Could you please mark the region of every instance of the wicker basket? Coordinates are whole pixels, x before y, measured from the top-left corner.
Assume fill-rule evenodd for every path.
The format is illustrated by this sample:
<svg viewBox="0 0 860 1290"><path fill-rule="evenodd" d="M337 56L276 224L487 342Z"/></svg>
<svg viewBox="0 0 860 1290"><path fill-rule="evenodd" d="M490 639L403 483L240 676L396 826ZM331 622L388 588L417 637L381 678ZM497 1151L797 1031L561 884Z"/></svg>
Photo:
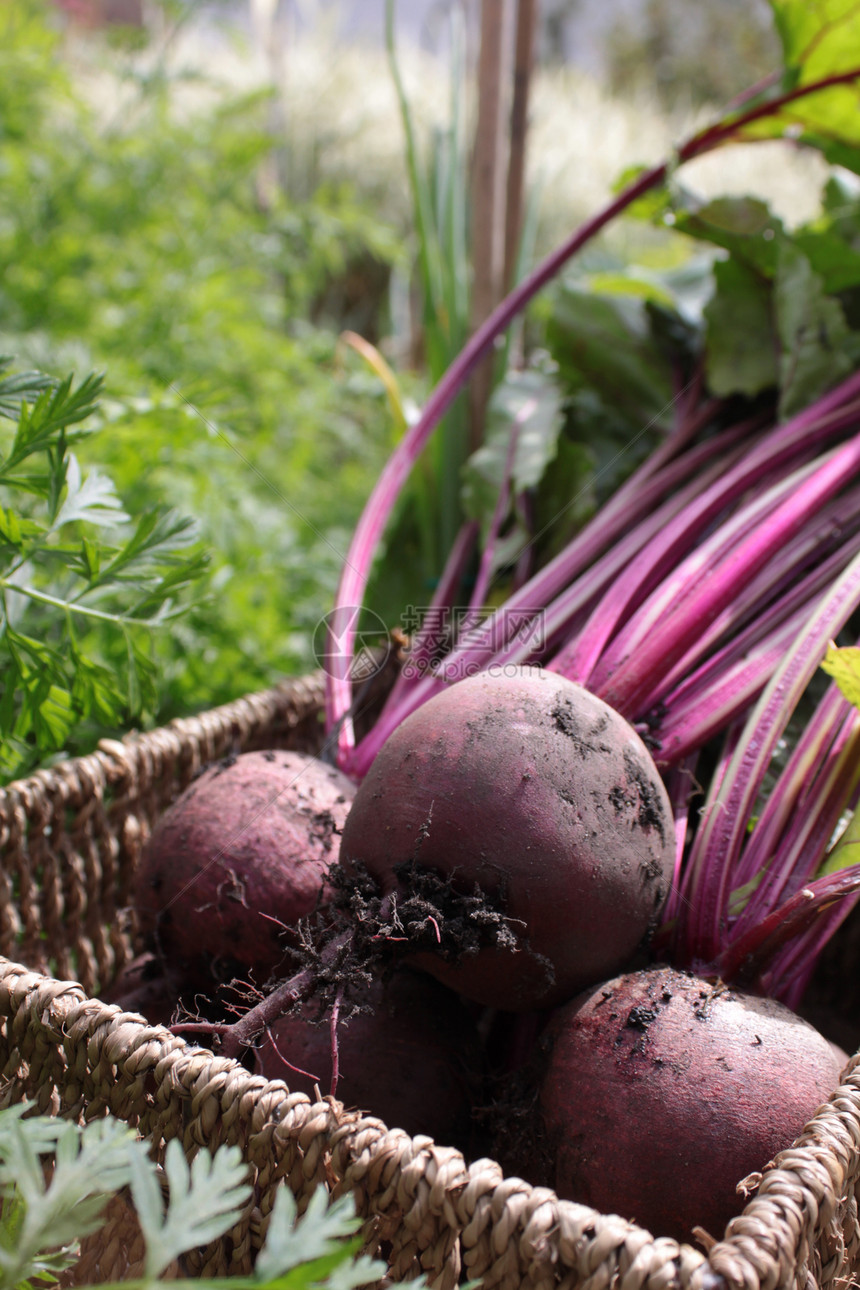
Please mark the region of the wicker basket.
<svg viewBox="0 0 860 1290"><path fill-rule="evenodd" d="M464 1275L501 1290L585 1286L588 1290L747 1287L846 1287L860 1269L857 1192L860 1175L860 1056L849 1063L840 1086L795 1143L765 1169L757 1193L707 1254L573 1203L558 1201L553 1193L504 1176L492 1160L466 1164L461 1153L350 1112L331 1099L318 1103L258 1076L93 997L91 992L110 981L131 955L130 929L124 907L142 843L153 822L203 764L228 752L258 747L318 748L322 681L311 676L142 736L102 743L96 754L52 768L0 792L3 857L0 886L0 1058L5 1102L32 1098L40 1110L89 1120L109 1112L135 1127L159 1153L168 1139L179 1137L190 1157L201 1145L238 1144L252 1174L254 1195L239 1223L224 1238L186 1258L189 1275L248 1272L264 1236L277 1187L290 1186L301 1208L321 1181L335 1193L352 1192L366 1221L367 1243L386 1257L394 1280L426 1271L439 1290L450 1290ZM112 1209L109 1229L85 1247L77 1280L121 1279L135 1273L141 1250L121 1199Z"/></svg>

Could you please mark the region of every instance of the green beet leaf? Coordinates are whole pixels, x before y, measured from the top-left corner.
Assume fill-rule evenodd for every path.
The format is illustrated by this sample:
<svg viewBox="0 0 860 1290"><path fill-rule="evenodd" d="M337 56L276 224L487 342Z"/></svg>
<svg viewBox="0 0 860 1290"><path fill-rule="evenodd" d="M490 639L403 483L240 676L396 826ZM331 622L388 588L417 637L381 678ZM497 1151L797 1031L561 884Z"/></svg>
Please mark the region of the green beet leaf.
<svg viewBox="0 0 860 1290"><path fill-rule="evenodd" d="M562 375L574 388L587 384L637 430L649 423L666 429L671 424L672 376L670 362L654 338L648 302L637 296L600 296L566 285L558 294L548 326L548 343Z"/></svg>
<svg viewBox="0 0 860 1290"><path fill-rule="evenodd" d="M693 199L679 200L673 208L673 227L689 236L722 248L754 270L772 277L776 270L779 237L783 231L781 221L774 216L765 202L749 197L722 197L703 204Z"/></svg>
<svg viewBox="0 0 860 1290"><path fill-rule="evenodd" d="M825 294L823 283L799 248L787 242L781 245L775 289L776 318L781 346L780 369L780 416L784 419L807 406L853 369L860 354L860 336L849 330L840 302Z"/></svg>
<svg viewBox="0 0 860 1290"><path fill-rule="evenodd" d="M491 521L500 491L508 474L513 496L538 485L549 464L556 456L558 438L562 423L561 394L550 376L538 371L511 372L495 391L490 406L485 440L465 464L463 475L463 504L468 517L480 520L485 533ZM516 436L512 456L509 461L512 436Z"/></svg>
<svg viewBox="0 0 860 1290"><path fill-rule="evenodd" d="M782 45L786 70L782 84L773 92L780 95L793 89L857 71L857 77L841 84L832 84L807 97L789 102L778 112L746 126L742 133L748 138L787 136L819 148L829 160L856 171L860 170L860 13L853 0L770 0Z"/></svg>
<svg viewBox="0 0 860 1290"><path fill-rule="evenodd" d="M714 264L715 291L705 310L707 329L706 369L711 390L721 397L738 393L753 396L778 383L778 343L773 321L773 291L767 280L739 261L730 259Z"/></svg>

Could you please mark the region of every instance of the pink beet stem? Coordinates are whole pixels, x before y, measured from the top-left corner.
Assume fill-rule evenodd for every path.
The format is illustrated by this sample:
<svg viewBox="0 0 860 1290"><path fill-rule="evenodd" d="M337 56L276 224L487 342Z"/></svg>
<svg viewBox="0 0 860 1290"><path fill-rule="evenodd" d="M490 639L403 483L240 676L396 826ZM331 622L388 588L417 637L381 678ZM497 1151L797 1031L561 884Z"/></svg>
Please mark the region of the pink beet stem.
<svg viewBox="0 0 860 1290"><path fill-rule="evenodd" d="M687 958L714 959L721 949L728 899L752 809L777 744L800 697L823 658L828 642L842 627L860 601L860 559L858 555L822 598L748 717L743 737L721 782L710 792L688 864L695 883L685 891L693 909L687 928Z"/></svg>
<svg viewBox="0 0 860 1290"><path fill-rule="evenodd" d="M756 699L778 666L818 599L860 551L860 533L799 580L791 590L734 635L700 666L687 674L677 689L668 693L660 705L664 710L656 727L660 746L654 756L660 765L671 765L681 756L699 747Z"/></svg>
<svg viewBox="0 0 860 1290"><path fill-rule="evenodd" d="M763 973L771 964L778 950L794 938L811 927L835 902L860 891L860 863L832 875L810 882L778 908L772 911L745 936L727 946L714 962L714 966L723 980L734 982L741 986L754 987Z"/></svg>
<svg viewBox="0 0 860 1290"><path fill-rule="evenodd" d="M680 658L702 631L732 600L736 587L755 575L780 547L795 536L810 515L829 500L860 467L860 437L827 454L810 477L808 466L794 473L789 494L785 496L785 484L774 485L760 502L748 508L727 525L729 538L737 531L742 541L711 563L709 558L721 539L706 543L678 568L669 585L676 593L675 602L666 601L666 585L643 610L616 646L615 658L603 658L600 670L591 678L590 688L623 715L631 717L648 710L658 698L663 675ZM767 520L751 533L743 532L749 513ZM647 638L642 639L638 624L647 620L651 625ZM654 620L656 602L663 603L663 617Z"/></svg>
<svg viewBox="0 0 860 1290"><path fill-rule="evenodd" d="M394 709L412 683L428 670L432 660L442 649L452 609L467 566L472 556L479 533L478 521L467 521L462 527L448 557L444 570L423 620L410 645L409 656L410 668L400 670L387 697L383 711Z"/></svg>
<svg viewBox="0 0 860 1290"><path fill-rule="evenodd" d="M825 759L816 769L811 790L803 795L804 801L793 814L761 881L734 925L733 936L741 936L779 902L783 901L817 874L846 803L854 797L860 783L860 738L860 713L855 710L846 714L842 729Z"/></svg>
<svg viewBox="0 0 860 1290"><path fill-rule="evenodd" d="M848 715L850 707L834 683L829 689L799 737L789 758L779 775L777 792L769 793L755 826L749 837L736 873L736 885L746 884L771 861L783 836L800 804L805 803L817 769L823 764Z"/></svg>

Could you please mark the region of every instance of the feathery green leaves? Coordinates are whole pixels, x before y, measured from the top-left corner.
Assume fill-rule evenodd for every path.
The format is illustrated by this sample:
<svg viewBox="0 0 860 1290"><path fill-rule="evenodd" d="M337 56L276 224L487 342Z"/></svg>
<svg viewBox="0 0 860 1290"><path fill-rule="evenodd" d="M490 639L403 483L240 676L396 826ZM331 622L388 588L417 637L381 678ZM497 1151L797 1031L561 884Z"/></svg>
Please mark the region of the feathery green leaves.
<svg viewBox="0 0 860 1290"><path fill-rule="evenodd" d="M168 1143L162 1171L150 1159L146 1146L124 1125L109 1117L83 1126L56 1118L34 1115L30 1105L0 1109L0 1290L36 1290L37 1285L53 1285L62 1271L74 1265L82 1237L100 1229L107 1201L124 1186L129 1188L144 1239L146 1253L144 1276L122 1284L140 1290L153 1285L179 1290L188 1283L160 1279L171 1263L192 1248L213 1242L237 1222L252 1193L239 1148L223 1146L213 1154L201 1149L189 1165L177 1140ZM252 1275L230 1279L206 1278L196 1281L202 1290L307 1290L311 1287L352 1290L380 1280L387 1272L384 1262L361 1253L360 1221L351 1195L330 1203L323 1187L315 1191L301 1219L292 1195L285 1186L277 1192L265 1240ZM423 1278L408 1285L414 1290L427 1286Z"/></svg>
<svg viewBox="0 0 860 1290"><path fill-rule="evenodd" d="M39 373L5 374L0 381L0 778L15 778L63 751L75 733L112 731L155 712L158 703L157 676L150 635L187 609L189 591L208 563L191 521L167 510L151 509L132 523L109 475L93 465L85 473L70 446L93 432L88 420L98 407L101 377L56 381ZM0 371L11 366L4 358Z"/></svg>

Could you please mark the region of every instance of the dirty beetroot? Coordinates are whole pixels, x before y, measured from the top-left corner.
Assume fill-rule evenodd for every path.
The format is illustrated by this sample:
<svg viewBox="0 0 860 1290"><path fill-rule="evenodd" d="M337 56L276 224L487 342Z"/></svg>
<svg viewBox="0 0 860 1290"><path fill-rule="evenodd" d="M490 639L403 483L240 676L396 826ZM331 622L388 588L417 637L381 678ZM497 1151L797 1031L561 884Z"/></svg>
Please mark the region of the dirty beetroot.
<svg viewBox="0 0 860 1290"><path fill-rule="evenodd" d="M206 987L237 974L261 987L286 960L291 928L312 912L324 895L327 870L338 859L340 835L355 789L351 781L335 768L305 753L260 751L222 760L204 771L157 823L140 862L133 899L142 938L171 974L181 976L184 984Z"/></svg>
<svg viewBox="0 0 860 1290"><path fill-rule="evenodd" d="M807 1023L775 1000L748 995L667 967L655 967L615 978L580 995L554 1013L541 1043L544 1050L533 1141L509 1167L535 1182L553 1187L559 1196L631 1219L657 1235L689 1241L695 1226L718 1238L747 1201L737 1184L757 1171L795 1139L818 1106L827 1099L838 1082L840 1063L827 1041Z"/></svg>
<svg viewBox="0 0 860 1290"><path fill-rule="evenodd" d="M551 1006L623 967L654 927L669 888L674 860L674 831L670 802L647 748L627 721L581 686L538 668L510 668L499 674L484 672L451 685L404 720L384 744L360 787L346 821L341 846L341 870L370 876L383 894L403 901L423 882L429 898L422 946L408 958L474 1002L511 1011ZM444 886L473 905L446 916ZM438 884L440 905L434 915L429 875Z"/></svg>

